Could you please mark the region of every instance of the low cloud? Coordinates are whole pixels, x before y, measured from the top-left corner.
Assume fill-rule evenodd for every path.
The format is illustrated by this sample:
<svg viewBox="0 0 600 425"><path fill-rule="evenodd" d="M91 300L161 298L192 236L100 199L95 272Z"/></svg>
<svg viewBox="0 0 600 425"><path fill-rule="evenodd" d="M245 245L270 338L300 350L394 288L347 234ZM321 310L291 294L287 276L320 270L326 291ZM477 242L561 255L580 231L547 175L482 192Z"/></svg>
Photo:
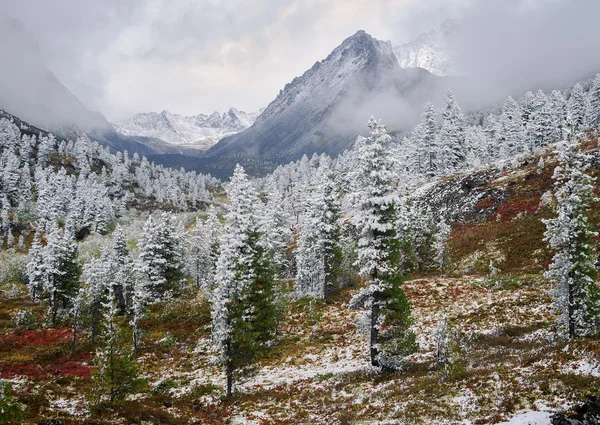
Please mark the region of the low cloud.
<svg viewBox="0 0 600 425"><path fill-rule="evenodd" d="M505 96L509 93L520 94L523 90L560 88L575 81L600 71L600 46L598 39L597 19L600 14L600 2L592 0L487 0L477 2L465 12L462 18L462 31L457 44L456 60L459 71L466 75L474 76L481 82L486 82L489 93L478 93L483 97Z"/></svg>
<svg viewBox="0 0 600 425"><path fill-rule="evenodd" d="M326 56L344 39L362 28L375 37L400 44L452 17L462 18L464 25L456 60L463 73L487 80L485 93L475 93L472 97L493 98L530 86L554 87L599 69L596 21L600 3L594 0L352 0L209 0L200 2L191 0L107 0L88 2L65 0L42 2L35 0L0 0L0 6L4 13L20 20L37 41L46 65L84 104L114 120L139 112L165 109L184 114L208 113L233 106L249 111L266 106L284 85Z"/></svg>

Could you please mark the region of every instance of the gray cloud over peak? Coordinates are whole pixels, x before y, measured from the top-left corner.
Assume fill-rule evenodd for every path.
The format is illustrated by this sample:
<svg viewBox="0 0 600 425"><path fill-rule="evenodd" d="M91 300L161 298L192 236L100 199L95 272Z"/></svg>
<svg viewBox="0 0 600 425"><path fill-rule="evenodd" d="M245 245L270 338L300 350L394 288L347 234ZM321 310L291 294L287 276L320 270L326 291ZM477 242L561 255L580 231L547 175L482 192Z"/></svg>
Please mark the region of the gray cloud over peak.
<svg viewBox="0 0 600 425"><path fill-rule="evenodd" d="M377 38L401 44L434 27L449 17L462 17L466 23L465 38L461 42L459 63L468 73L491 73L499 82L509 77L514 80L514 69L523 74L523 80L541 71L531 59L536 45L543 46L544 56L534 62L556 68L556 73L566 77L574 68L548 59L553 45L561 47L555 56L579 63L582 68L593 68L595 59L580 60L581 51L569 51L576 37L589 37L583 44L592 56L598 50L593 46L595 27L589 22L597 14L600 3L594 0L218 0L53 0L0 0L0 11L20 20L28 32L36 39L47 66L89 108L99 110L112 120L124 118L138 112L168 110L188 115L227 109L231 106L250 111L266 106L284 85L326 56L349 35L362 28ZM583 28L575 19L582 19L587 29ZM536 28L536 34L528 34L530 28Z"/></svg>
<svg viewBox="0 0 600 425"><path fill-rule="evenodd" d="M421 10L437 11L434 18L418 19L427 29L439 24L449 9L442 0L123 0L82 1L78 0L55 0L51 2L40 0L0 0L0 5L3 12L20 20L38 42L48 68L90 108L100 110L110 119L122 118L140 111L169 109L177 113L193 114L236 106L241 109L254 110L267 105L285 84L324 57L345 38L361 28L379 38L409 40L413 34L402 29ZM452 0L458 4L466 0Z"/></svg>

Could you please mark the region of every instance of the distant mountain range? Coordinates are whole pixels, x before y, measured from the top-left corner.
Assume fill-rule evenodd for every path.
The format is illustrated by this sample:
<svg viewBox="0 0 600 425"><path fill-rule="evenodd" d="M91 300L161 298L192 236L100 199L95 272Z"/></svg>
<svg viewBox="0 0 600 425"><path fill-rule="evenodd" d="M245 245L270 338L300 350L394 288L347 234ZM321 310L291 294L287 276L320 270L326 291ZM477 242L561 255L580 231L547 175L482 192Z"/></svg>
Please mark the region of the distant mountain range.
<svg viewBox="0 0 600 425"><path fill-rule="evenodd" d="M209 115L201 114L194 116L184 116L173 114L166 110L159 113L152 112L136 114L131 118L113 123L113 127L123 136L147 137L161 140L169 144L202 150L208 148L224 137L238 133L250 127L262 111L248 113L232 108L224 114L220 114L216 111Z"/></svg>

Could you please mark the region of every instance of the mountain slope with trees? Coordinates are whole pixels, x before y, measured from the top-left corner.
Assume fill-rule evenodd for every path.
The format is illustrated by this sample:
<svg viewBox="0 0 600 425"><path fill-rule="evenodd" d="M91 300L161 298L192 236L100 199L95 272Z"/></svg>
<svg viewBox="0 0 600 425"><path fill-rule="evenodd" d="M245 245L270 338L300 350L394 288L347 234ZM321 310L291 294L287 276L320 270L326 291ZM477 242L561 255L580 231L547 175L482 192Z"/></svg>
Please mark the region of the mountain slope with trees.
<svg viewBox="0 0 600 425"><path fill-rule="evenodd" d="M84 138L68 142L8 116L0 120L2 258L0 322L0 376L5 408L25 414L30 424L57 417L66 423L161 422L165 423L280 422L458 422L499 423L526 409L548 418L554 410L598 393L600 303L595 264L599 210L595 197L599 167L597 117L599 76L563 91L528 93L519 100L508 98L503 107L475 115L462 112L457 96L449 91L440 114L427 104L422 123L404 136L392 135L381 121L370 118L367 137L358 137L352 149L334 159L316 154L282 166L261 179L250 179L238 164L233 178L222 186L214 177L152 165L146 158L112 151Z"/></svg>

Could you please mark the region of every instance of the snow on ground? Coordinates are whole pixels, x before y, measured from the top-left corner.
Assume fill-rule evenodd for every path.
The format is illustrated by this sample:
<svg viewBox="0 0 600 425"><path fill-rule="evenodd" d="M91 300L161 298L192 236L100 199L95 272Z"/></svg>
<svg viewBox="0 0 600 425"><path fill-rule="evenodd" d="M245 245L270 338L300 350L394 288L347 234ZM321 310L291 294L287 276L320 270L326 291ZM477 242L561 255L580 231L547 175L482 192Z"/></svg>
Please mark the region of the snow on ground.
<svg viewBox="0 0 600 425"><path fill-rule="evenodd" d="M356 356L355 351L352 347L342 347L338 349L333 348L317 356L309 353L300 359L299 365L293 365L281 367L275 366L267 366L261 369L260 373L252 379L245 383L244 387L250 388L258 385L263 387L268 388L284 384L289 384L300 381L326 375L360 371L367 371L371 369L365 356Z"/></svg>
<svg viewBox="0 0 600 425"><path fill-rule="evenodd" d="M412 280L406 283L407 293L414 301L415 330L420 344L419 353L410 357L413 367L424 367L433 360L434 333L441 315L446 315L464 332L470 362L463 377L450 386L442 379L439 384L448 388L442 397L435 389L433 371L413 372L388 377L378 382L369 377L375 375L370 366L365 338L357 331L355 313L349 311L344 303L324 304L317 312L299 307L289 313L284 334L295 336L278 347L278 355L260 365L256 374L236 383L236 390L244 394L241 405L231 406L232 423L256 423L278 420L295 422L300 411L303 419L321 424L345 409L364 418L371 418L368 423L395 424L405 423L408 411L418 411L425 418L438 418L441 411L448 412L448 417L434 422L439 425L460 423L468 425L477 417L494 417L495 406L517 402L516 408L523 412L498 425L545 425L550 423L548 411L555 411L568 401L562 393L528 402L513 400L515 392L540 396L539 380L546 372L559 371L581 375L600 377L600 368L591 351L585 348L572 353L548 351L548 356L525 365L520 362L527 356L545 355L543 350L551 350L556 343L548 325L552 320L545 284L534 280L514 289L488 288L475 277ZM170 390L171 395L178 397L193 394L195 388L206 386L209 391L196 400L204 406L218 406L225 383L224 373L212 357L210 339L203 339L194 346L181 347L183 357L175 364L164 363L149 376L152 388L168 377L178 382L177 387ZM436 405L414 397L413 389L422 385L427 396L438 397ZM296 395L300 398L280 406L269 398ZM153 354L146 361L156 364L162 361ZM569 363L564 362L571 354L580 360ZM511 416L496 416L490 421L498 421ZM487 372L488 380L477 380ZM257 398L265 397L265 402L256 402Z"/></svg>
<svg viewBox="0 0 600 425"><path fill-rule="evenodd" d="M551 413L547 412L530 411L528 412L520 413L515 416L508 421L496 424L497 425L551 425Z"/></svg>
<svg viewBox="0 0 600 425"><path fill-rule="evenodd" d="M597 360L589 359L583 359L577 360L571 362L566 366L562 369L563 373L570 374L574 374L579 376L583 376L600 377L600 365Z"/></svg>
<svg viewBox="0 0 600 425"><path fill-rule="evenodd" d="M72 416L79 417L84 416L87 409L87 404L83 397L79 397L69 396L69 398L60 397L55 399L49 399L49 405L48 410L63 413L67 413Z"/></svg>

